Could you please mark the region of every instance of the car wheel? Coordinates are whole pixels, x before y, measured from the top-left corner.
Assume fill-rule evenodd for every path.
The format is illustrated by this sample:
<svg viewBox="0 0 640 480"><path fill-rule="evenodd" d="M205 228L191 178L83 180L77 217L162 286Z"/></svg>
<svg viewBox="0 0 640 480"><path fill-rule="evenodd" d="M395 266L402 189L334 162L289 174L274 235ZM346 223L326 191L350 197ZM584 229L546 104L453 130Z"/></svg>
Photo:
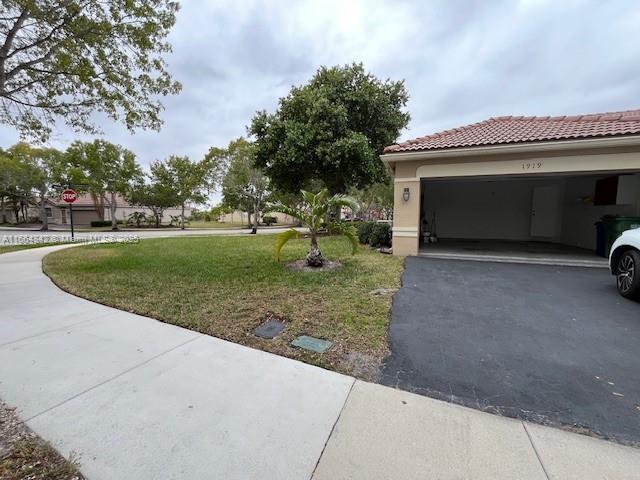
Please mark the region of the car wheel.
<svg viewBox="0 0 640 480"><path fill-rule="evenodd" d="M629 250L622 254L618 262L616 277L617 281L617 287L620 294L626 298L635 299L640 299L640 253L634 250Z"/></svg>

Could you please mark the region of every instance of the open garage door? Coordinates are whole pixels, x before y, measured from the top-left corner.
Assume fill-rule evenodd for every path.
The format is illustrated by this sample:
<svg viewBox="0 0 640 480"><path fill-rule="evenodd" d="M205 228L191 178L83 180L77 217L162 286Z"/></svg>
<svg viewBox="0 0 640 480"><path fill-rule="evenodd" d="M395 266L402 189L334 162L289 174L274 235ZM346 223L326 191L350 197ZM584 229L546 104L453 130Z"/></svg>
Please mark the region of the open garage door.
<svg viewBox="0 0 640 480"><path fill-rule="evenodd" d="M454 179L430 179L421 181L420 253L429 256L457 255L515 256L519 255L546 258L564 256L602 264L595 255L597 236L595 224L605 215L640 216L640 174L586 175L512 176Z"/></svg>

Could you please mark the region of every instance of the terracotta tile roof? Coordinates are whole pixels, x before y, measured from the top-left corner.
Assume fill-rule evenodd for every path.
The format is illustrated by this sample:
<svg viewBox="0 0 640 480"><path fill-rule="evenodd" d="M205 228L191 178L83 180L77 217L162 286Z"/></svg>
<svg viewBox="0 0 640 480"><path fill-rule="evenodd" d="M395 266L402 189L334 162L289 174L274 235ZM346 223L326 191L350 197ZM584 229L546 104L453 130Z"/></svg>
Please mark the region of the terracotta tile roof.
<svg viewBox="0 0 640 480"><path fill-rule="evenodd" d="M480 146L589 138L596 137L608 137L635 134L640 134L640 109L617 112L613 112L571 116L543 117L506 116L493 118L477 123L437 133L392 145L385 148L384 153L389 153L447 149Z"/></svg>

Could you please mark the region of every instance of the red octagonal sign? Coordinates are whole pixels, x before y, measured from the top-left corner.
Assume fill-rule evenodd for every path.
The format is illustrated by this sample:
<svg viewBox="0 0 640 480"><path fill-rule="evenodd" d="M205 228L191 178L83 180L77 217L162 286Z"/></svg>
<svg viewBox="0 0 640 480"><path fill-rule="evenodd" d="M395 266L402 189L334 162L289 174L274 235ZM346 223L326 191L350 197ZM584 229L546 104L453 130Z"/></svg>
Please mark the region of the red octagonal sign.
<svg viewBox="0 0 640 480"><path fill-rule="evenodd" d="M77 193L74 190L68 189L62 192L61 196L62 200L68 203L72 203L76 201L77 197Z"/></svg>

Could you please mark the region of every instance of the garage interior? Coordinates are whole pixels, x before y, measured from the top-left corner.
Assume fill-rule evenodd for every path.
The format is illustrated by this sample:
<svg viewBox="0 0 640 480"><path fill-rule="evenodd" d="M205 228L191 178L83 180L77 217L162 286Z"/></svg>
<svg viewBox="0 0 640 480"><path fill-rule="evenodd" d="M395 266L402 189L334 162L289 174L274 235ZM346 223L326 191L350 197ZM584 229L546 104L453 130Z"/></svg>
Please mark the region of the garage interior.
<svg viewBox="0 0 640 480"><path fill-rule="evenodd" d="M518 261L529 262L535 259L541 263L560 263L583 266L606 266L606 259L596 255L597 234L595 225L604 215L640 216L640 173L623 174L602 172L597 174L546 174L461 178L421 179L420 255L439 258L456 258Z"/></svg>

